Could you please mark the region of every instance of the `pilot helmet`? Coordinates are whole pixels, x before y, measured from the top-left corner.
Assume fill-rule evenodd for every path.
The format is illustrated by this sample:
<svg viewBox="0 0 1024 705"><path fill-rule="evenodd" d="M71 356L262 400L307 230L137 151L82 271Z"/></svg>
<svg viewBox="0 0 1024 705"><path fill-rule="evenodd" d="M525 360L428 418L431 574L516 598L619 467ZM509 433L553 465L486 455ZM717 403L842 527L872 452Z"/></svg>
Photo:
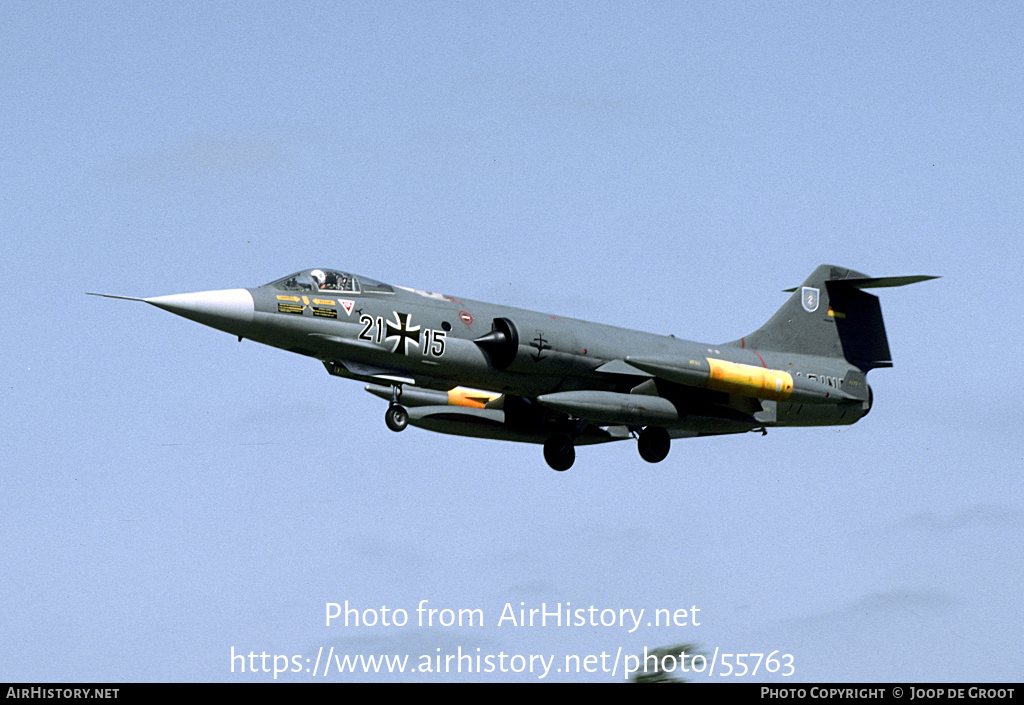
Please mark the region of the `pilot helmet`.
<svg viewBox="0 0 1024 705"><path fill-rule="evenodd" d="M322 287L325 281L325 275L323 271L318 269L310 271L310 275L314 280L318 287Z"/></svg>

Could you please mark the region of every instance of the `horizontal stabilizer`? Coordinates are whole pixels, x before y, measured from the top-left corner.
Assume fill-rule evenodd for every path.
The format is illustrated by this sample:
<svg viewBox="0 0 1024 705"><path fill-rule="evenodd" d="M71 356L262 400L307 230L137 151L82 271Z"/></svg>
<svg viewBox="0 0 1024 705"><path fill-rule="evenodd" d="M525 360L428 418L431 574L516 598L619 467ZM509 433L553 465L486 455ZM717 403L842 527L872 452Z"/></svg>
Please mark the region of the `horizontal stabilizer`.
<svg viewBox="0 0 1024 705"><path fill-rule="evenodd" d="M871 277L830 280L831 281L839 281L843 284L859 289L896 287L941 278L937 276L925 275L910 275L906 276L870 278ZM796 291L797 287L783 290L784 292L791 293Z"/></svg>

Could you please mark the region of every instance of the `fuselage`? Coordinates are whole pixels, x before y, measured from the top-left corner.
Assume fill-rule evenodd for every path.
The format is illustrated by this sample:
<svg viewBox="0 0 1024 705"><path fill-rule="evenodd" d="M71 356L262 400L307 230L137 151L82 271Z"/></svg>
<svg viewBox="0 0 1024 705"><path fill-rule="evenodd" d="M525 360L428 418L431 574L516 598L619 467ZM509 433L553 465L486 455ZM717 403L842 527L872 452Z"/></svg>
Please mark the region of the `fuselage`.
<svg viewBox="0 0 1024 705"><path fill-rule="evenodd" d="M641 459L654 464L666 459L673 439L761 431L777 426L851 425L871 411L872 394L865 375L873 369L893 366L878 298L864 289L899 287L936 278L926 275L871 277L847 268L822 263L804 280L766 323L742 338L723 344L708 344L469 299L398 287L333 269L308 269L256 288L219 290L140 299L102 294L97 295L141 301L239 337L319 360L331 375L366 382L366 391L390 402L383 421L395 433L409 426L446 434L542 444L545 460L554 470L565 471L575 462L575 447L635 438Z"/></svg>
<svg viewBox="0 0 1024 705"><path fill-rule="evenodd" d="M660 395L680 408L679 418L660 425L703 432L732 432L777 425L824 425L853 423L870 409L864 374L842 359L749 349L743 344L707 344L468 299L400 288L333 270L306 270L261 287L146 299L152 304L243 338L321 360L332 374L368 382L402 384L439 391L461 385L525 398L579 391ZM671 361L698 370L736 364L731 369L765 370L791 376L800 384L839 389L863 385L863 394L854 402L847 396L828 403L786 403L781 396L751 392L742 385L704 387L669 382L628 363L628 358ZM488 345L481 341L493 333L498 337ZM332 280L323 282L324 271Z"/></svg>

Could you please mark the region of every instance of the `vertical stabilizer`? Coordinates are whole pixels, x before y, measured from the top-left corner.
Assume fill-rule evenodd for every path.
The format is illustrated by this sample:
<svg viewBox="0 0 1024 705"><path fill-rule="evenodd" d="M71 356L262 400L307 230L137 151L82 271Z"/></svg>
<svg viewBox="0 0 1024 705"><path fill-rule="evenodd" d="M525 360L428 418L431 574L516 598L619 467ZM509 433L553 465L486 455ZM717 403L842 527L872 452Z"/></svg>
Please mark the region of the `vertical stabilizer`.
<svg viewBox="0 0 1024 705"><path fill-rule="evenodd" d="M735 343L747 348L814 355L845 359L865 372L878 367L892 367L892 362L880 306L876 296L866 293L862 289L898 286L936 278L931 276L914 276L873 278L849 269L828 265L820 265L801 286L787 291L793 292L789 300L758 330Z"/></svg>

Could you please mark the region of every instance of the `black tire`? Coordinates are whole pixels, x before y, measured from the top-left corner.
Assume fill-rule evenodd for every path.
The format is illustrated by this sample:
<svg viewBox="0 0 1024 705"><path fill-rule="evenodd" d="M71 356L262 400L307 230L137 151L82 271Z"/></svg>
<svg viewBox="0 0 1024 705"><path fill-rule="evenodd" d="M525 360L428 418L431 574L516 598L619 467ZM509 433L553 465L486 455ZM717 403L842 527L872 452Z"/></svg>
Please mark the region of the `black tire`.
<svg viewBox="0 0 1024 705"><path fill-rule="evenodd" d="M389 407L385 415L385 422L388 428L395 432L400 432L406 428L408 424L408 411L403 407L397 404Z"/></svg>
<svg viewBox="0 0 1024 705"><path fill-rule="evenodd" d="M671 440L668 433L665 429L656 427L647 427L640 434L638 440L638 450L641 457L646 461L650 463L656 463L660 462L666 458L670 450Z"/></svg>
<svg viewBox="0 0 1024 705"><path fill-rule="evenodd" d="M551 436L544 444L544 456L546 461L550 467L557 471L564 471L569 469L573 465L575 458L575 451L572 438L568 434L558 433Z"/></svg>

